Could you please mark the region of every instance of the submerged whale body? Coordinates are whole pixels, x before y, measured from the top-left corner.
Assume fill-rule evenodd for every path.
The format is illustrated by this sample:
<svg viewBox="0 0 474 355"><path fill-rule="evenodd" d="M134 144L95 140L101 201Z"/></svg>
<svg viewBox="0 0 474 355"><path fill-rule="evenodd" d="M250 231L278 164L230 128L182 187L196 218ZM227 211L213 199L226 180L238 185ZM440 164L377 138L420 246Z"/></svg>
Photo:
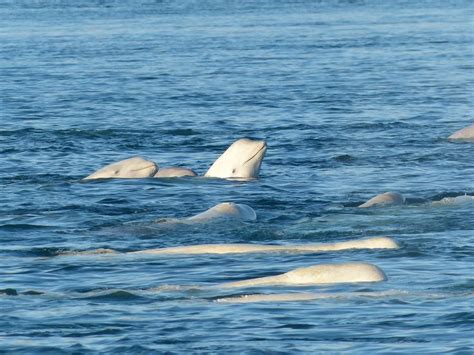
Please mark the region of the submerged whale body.
<svg viewBox="0 0 474 355"><path fill-rule="evenodd" d="M194 177L198 174L191 169L190 169L178 167L170 167L168 168L160 168L157 172L153 177L156 178L162 178L181 177L189 176Z"/></svg>
<svg viewBox="0 0 474 355"><path fill-rule="evenodd" d="M286 252L304 253L311 252L338 251L352 249L399 249L398 244L392 239L388 237L378 237L373 238L326 244L310 244L288 245L273 245L251 244L210 244L152 249L133 252L129 254L151 254L156 255L179 254L221 254L244 253Z"/></svg>
<svg viewBox="0 0 474 355"><path fill-rule="evenodd" d="M397 205L406 203L405 202L405 198L402 194L395 192L385 192L387 193L380 194L370 199L366 202L358 206L358 207L362 208L366 208L376 206Z"/></svg>
<svg viewBox="0 0 474 355"><path fill-rule="evenodd" d="M320 293L298 292L287 293L265 294L248 294L233 296L225 296L221 298L217 298L214 302L223 303L242 303L265 302L281 302L308 301L326 299L349 299L361 297L368 298L375 298L398 297L410 295L407 291L394 290L392 291L356 292L334 293Z"/></svg>
<svg viewBox="0 0 474 355"><path fill-rule="evenodd" d="M154 176L158 170L157 164L151 161L145 159L141 157L133 157L128 159L123 160L108 165L98 170L92 174L83 179L85 180L98 179L105 178L146 178Z"/></svg>
<svg viewBox="0 0 474 355"><path fill-rule="evenodd" d="M203 222L221 220L226 220L230 219L233 220L252 221L256 221L256 214L254 210L249 206L244 204L238 204L231 202L223 202L225 203L220 203L205 211L194 216L186 218L187 221L198 222Z"/></svg>
<svg viewBox="0 0 474 355"><path fill-rule="evenodd" d="M314 285L323 284L346 283L371 282L376 282L385 281L387 278L384 272L378 267L372 264L355 262L357 263L331 264L323 264L314 266L299 268L279 275L245 280L221 284L219 287L226 288L232 288L253 287L267 285Z"/></svg>
<svg viewBox="0 0 474 355"><path fill-rule="evenodd" d="M451 135L447 138L449 139L454 140L462 140L464 139L469 140L474 139L474 124L459 130L455 132Z"/></svg>
<svg viewBox="0 0 474 355"><path fill-rule="evenodd" d="M267 147L266 142L262 140L253 140L245 138L236 141L218 158L204 175L206 177L224 178L247 179L257 178L258 177L262 161L264 157Z"/></svg>

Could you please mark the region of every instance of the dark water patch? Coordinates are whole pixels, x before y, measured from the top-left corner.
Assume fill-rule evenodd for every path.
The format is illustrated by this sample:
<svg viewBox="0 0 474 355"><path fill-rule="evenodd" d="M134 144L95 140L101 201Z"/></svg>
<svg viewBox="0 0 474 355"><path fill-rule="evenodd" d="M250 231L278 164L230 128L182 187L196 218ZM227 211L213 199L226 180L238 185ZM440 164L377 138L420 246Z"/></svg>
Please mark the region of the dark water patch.
<svg viewBox="0 0 474 355"><path fill-rule="evenodd" d="M54 228L51 226L40 225L32 224L20 224L16 223L18 224L4 224L0 225L0 230L3 230L11 232L18 232L34 230L50 230Z"/></svg>
<svg viewBox="0 0 474 355"><path fill-rule="evenodd" d="M356 161L357 159L357 158L351 155L347 154L341 154L343 155L338 155L332 158L333 159L338 162L345 163L352 163Z"/></svg>
<svg viewBox="0 0 474 355"><path fill-rule="evenodd" d="M162 352L157 350L152 347L140 345L134 345L130 346L119 346L111 347L110 350L112 353L116 353L145 354L143 355L150 354L159 354ZM122 339L123 342L126 342L127 339ZM162 341L159 341L158 344L162 344ZM188 341L184 340L185 343L190 341ZM174 344L178 344L176 343L171 343Z"/></svg>
<svg viewBox="0 0 474 355"><path fill-rule="evenodd" d="M165 130L161 133L168 135L175 136L190 136L198 134L200 134L200 133L192 129L174 129L170 130Z"/></svg>
<svg viewBox="0 0 474 355"><path fill-rule="evenodd" d="M18 296L18 293L16 289L11 288L7 288L5 289L0 289L0 294L1 294L9 296Z"/></svg>
<svg viewBox="0 0 474 355"><path fill-rule="evenodd" d="M54 354L70 354L70 350L65 350L63 346L40 346L34 345L22 346L17 345L11 346L5 349L9 352L21 354L19 353L32 353L49 354L53 355ZM79 345L72 350L78 349L87 353L86 349ZM0 350L3 348L0 346Z"/></svg>
<svg viewBox="0 0 474 355"><path fill-rule="evenodd" d="M120 328L106 328L100 330L94 331L90 331L86 330L78 332L66 333L62 334L62 336L67 338L70 337L74 338L81 337L87 337L102 336L115 335L119 335L124 333L124 330Z"/></svg>
<svg viewBox="0 0 474 355"><path fill-rule="evenodd" d="M474 291L474 278L469 278L465 280L464 280L460 283L452 285L451 285L446 289L449 291L458 292L468 291L466 292Z"/></svg>
<svg viewBox="0 0 474 355"><path fill-rule="evenodd" d="M22 183L25 184L36 184L45 185L39 187L42 188L49 187L53 186L60 187L68 186L69 184L78 180L77 177L58 174L17 174L13 172L7 176L0 177L0 182L5 185ZM18 168L23 170L23 167Z"/></svg>
<svg viewBox="0 0 474 355"><path fill-rule="evenodd" d="M44 295L45 293L45 292L33 290L27 290L29 291L25 291L21 292L21 295L31 296L35 296Z"/></svg>
<svg viewBox="0 0 474 355"><path fill-rule="evenodd" d="M137 295L137 294L128 291L122 290L116 290L112 291L106 292L101 292L101 294L95 295L86 295L79 298L93 301L116 302L127 302L148 301L147 297Z"/></svg>
<svg viewBox="0 0 474 355"><path fill-rule="evenodd" d="M69 248L63 247L43 247L39 248L33 248L29 250L24 250L17 252L20 256L41 257L53 257L61 255L70 252Z"/></svg>
<svg viewBox="0 0 474 355"><path fill-rule="evenodd" d="M458 312L442 316L437 319L444 324L444 325L452 327L453 326L455 327L459 327L471 329L474 324L474 312Z"/></svg>
<svg viewBox="0 0 474 355"><path fill-rule="evenodd" d="M21 291L19 291L13 288L8 288L4 289L0 289L0 295L13 296L38 296L43 295L46 293L45 292L33 290Z"/></svg>
<svg viewBox="0 0 474 355"><path fill-rule="evenodd" d="M303 329L311 329L315 327L315 326L311 324L297 323L288 323L290 324L286 324L276 327L278 330L279 328L286 329L292 329L296 330Z"/></svg>
<svg viewBox="0 0 474 355"><path fill-rule="evenodd" d="M50 269L44 270L48 273L54 274L57 273L64 273L75 272L79 272L79 270L84 270L88 269L87 266L75 265L65 265L63 266L55 267Z"/></svg>
<svg viewBox="0 0 474 355"><path fill-rule="evenodd" d="M130 203L130 201L125 199L107 198L105 198L98 201L97 202L98 204L111 205L115 205L120 204L118 205L126 204Z"/></svg>

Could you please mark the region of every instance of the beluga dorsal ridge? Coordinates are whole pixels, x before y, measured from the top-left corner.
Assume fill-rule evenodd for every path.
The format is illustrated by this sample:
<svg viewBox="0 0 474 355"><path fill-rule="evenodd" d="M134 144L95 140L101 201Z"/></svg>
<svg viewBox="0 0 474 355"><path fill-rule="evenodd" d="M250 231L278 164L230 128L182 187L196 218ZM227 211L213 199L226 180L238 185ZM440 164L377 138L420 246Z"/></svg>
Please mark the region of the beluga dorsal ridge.
<svg viewBox="0 0 474 355"><path fill-rule="evenodd" d="M256 214L254 210L249 206L244 204L238 204L231 202L223 202L225 203L220 203L205 211L196 215L187 218L186 220L194 222L204 222L226 220L255 221L256 219Z"/></svg>
<svg viewBox="0 0 474 355"><path fill-rule="evenodd" d="M385 281L387 278L384 272L378 267L370 263L352 262L354 263L330 264L323 264L307 267L300 268L278 275L225 283L218 286L225 288L234 288L279 285L296 285L296 286L343 283L376 282Z"/></svg>
<svg viewBox="0 0 474 355"><path fill-rule="evenodd" d="M354 249L398 249L399 245L392 239L388 237L375 237L373 238L325 244L305 244L283 245L259 244L234 244L230 243L222 244L214 244L192 245L153 249L131 252L131 254L151 254L155 255L184 254L228 254L241 253L245 254L252 253L275 253L279 252L286 253L302 253L323 252L338 251Z"/></svg>
<svg viewBox="0 0 474 355"><path fill-rule="evenodd" d="M100 179L111 178L146 178L154 176L158 170L158 166L155 162L147 160L141 157L134 157L127 159L123 160L108 165L98 170L92 174L83 179L85 180Z"/></svg>
<svg viewBox="0 0 474 355"><path fill-rule="evenodd" d="M459 130L455 132L447 138L453 140L474 140L474 124Z"/></svg>
<svg viewBox="0 0 474 355"><path fill-rule="evenodd" d="M229 179L253 179L258 178L262 161L267 149L267 143L263 140L255 140L244 138L236 141L216 160L205 174L204 177L211 177Z"/></svg>
<svg viewBox="0 0 474 355"><path fill-rule="evenodd" d="M382 194L380 194L370 199L364 203L358 206L360 208L366 208L376 206L398 205L406 203L405 202L405 197L401 194L397 192L386 192Z"/></svg>
<svg viewBox="0 0 474 355"><path fill-rule="evenodd" d="M179 167L169 167L167 168L160 168L157 172L153 177L158 178L166 178L181 177L185 177L187 176L194 177L198 174L191 169Z"/></svg>

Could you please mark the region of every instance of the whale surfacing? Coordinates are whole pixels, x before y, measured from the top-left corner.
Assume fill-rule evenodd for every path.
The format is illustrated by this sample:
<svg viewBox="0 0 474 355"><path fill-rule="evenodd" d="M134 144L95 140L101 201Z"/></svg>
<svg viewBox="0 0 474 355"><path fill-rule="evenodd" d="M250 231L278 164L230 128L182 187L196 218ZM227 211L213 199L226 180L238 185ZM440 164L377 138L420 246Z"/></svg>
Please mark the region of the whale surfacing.
<svg viewBox="0 0 474 355"><path fill-rule="evenodd" d="M437 206L448 205L459 205L469 203L474 203L474 196L468 195L460 195L462 196L450 197L446 197L438 201L436 201L432 202L432 204Z"/></svg>
<svg viewBox="0 0 474 355"><path fill-rule="evenodd" d="M216 160L205 174L204 177L210 177L230 179L253 179L258 177L262 161L267 150L267 146L265 141L247 139L247 137L236 141Z"/></svg>
<svg viewBox="0 0 474 355"><path fill-rule="evenodd" d="M151 161L149 161L141 157L133 157L128 159L123 160L108 165L98 170L92 174L84 178L83 180L101 179L110 178L146 178L151 177L157 172L158 168L157 164Z"/></svg>
<svg viewBox="0 0 474 355"><path fill-rule="evenodd" d="M405 198L402 194L395 192L386 192L382 194L380 194L370 199L366 202L358 206L360 208L366 208L374 206L400 205L405 203Z"/></svg>
<svg viewBox="0 0 474 355"><path fill-rule="evenodd" d="M451 135L447 138L449 139L454 140L462 140L464 139L469 140L473 140L474 138L474 124L459 130L455 132Z"/></svg>
<svg viewBox="0 0 474 355"><path fill-rule="evenodd" d="M160 168L153 177L156 178L161 178L182 177L189 176L193 177L197 176L196 172L195 172L191 169L184 168L178 167L171 167L167 168Z"/></svg>
<svg viewBox="0 0 474 355"><path fill-rule="evenodd" d="M238 204L231 202L224 202L217 205L203 212L191 217L186 218L189 221L193 221L202 222L229 219L247 221L256 221L256 214L254 210L249 206L244 204Z"/></svg>
<svg viewBox="0 0 474 355"><path fill-rule="evenodd" d="M326 244L310 244L288 245L273 245L251 244L210 244L151 249L133 252L129 254L148 254L159 255L182 254L223 254L246 253L284 252L304 253L347 250L354 249L399 249L398 245L392 238L386 237L377 237L360 240L347 241L343 242Z"/></svg>
<svg viewBox="0 0 474 355"><path fill-rule="evenodd" d="M251 279L221 284L219 287L226 288L232 288L253 287L267 285L302 285L300 286L309 285L345 283L374 282L385 281L387 278L384 272L378 267L372 264L355 262L357 263L331 264L323 264L314 266L299 268L280 275Z"/></svg>

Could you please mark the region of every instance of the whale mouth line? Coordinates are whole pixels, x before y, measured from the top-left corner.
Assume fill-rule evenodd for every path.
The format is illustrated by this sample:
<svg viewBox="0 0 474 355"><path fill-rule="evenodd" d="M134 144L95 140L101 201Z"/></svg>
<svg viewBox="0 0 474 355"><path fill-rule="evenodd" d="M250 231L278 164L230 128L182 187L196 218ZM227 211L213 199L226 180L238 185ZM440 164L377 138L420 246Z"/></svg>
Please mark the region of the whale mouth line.
<svg viewBox="0 0 474 355"><path fill-rule="evenodd" d="M247 163L255 158L262 150L266 149L266 144L264 143L260 149L253 155L243 163L243 165L247 164Z"/></svg>
<svg viewBox="0 0 474 355"><path fill-rule="evenodd" d="M135 172L144 170L149 168L153 168L155 165L153 164L151 165L149 165L142 168L132 169L131 171Z"/></svg>

